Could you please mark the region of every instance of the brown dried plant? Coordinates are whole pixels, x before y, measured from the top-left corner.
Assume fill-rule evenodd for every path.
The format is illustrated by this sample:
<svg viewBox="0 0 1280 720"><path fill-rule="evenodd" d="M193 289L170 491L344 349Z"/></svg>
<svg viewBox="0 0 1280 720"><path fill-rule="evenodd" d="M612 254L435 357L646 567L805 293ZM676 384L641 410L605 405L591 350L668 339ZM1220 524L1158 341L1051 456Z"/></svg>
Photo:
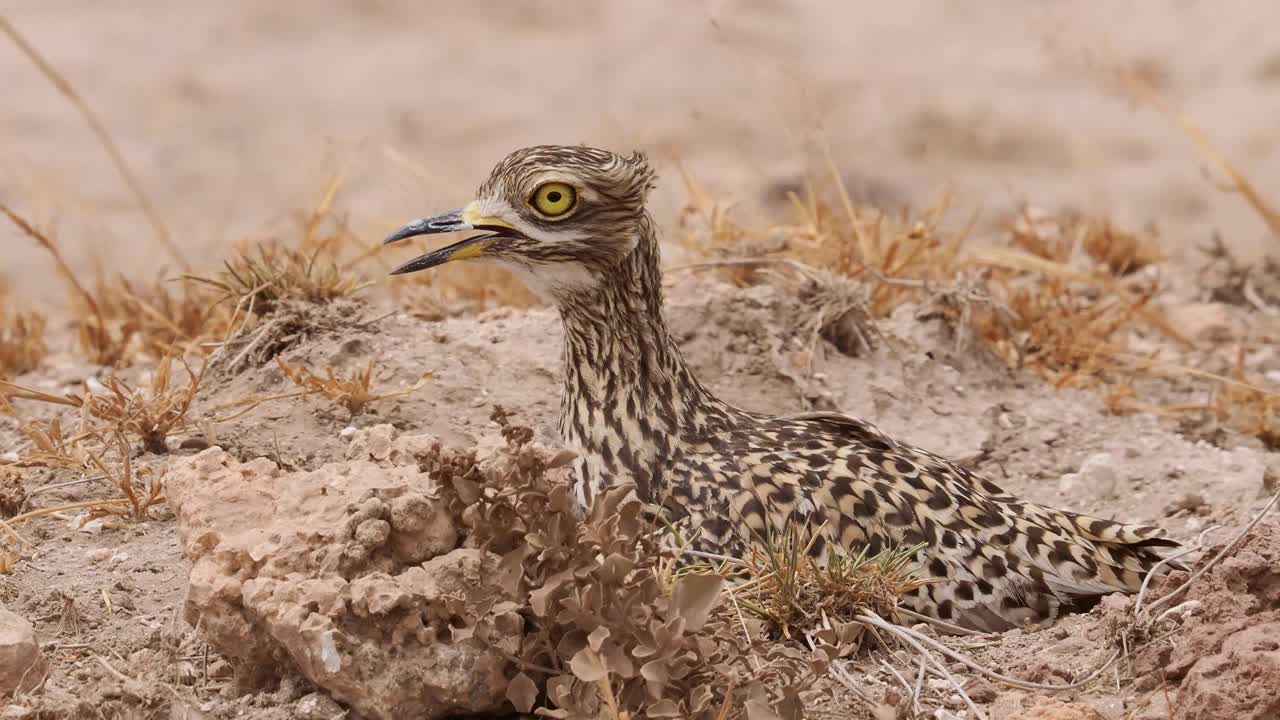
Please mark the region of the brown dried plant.
<svg viewBox="0 0 1280 720"><path fill-rule="evenodd" d="M0 205L0 210L21 230L49 253L70 292L79 351L91 362L110 367L119 367L131 363L139 354L150 359L158 359L171 352L176 344L183 352L203 353L202 340L222 334L229 322L229 312L218 304L212 294L201 286L187 281L174 285L159 281L141 285L120 277L109 279L99 272L91 289L85 285L67 263L59 247L51 237L11 209Z"/></svg>
<svg viewBox="0 0 1280 720"><path fill-rule="evenodd" d="M233 258L223 262L223 270L214 276L183 276L214 289L219 293L218 304L229 302L236 310L262 315L270 314L284 302L295 300L309 303L324 304L340 298L352 297L371 284L353 273L352 268L370 255L359 243L345 216L334 210L334 204L342 185L344 173L339 172L331 179L317 204L310 210L291 214L297 232L287 240L273 239L253 243L241 242ZM357 257L344 263L340 257L344 248L355 245Z"/></svg>
<svg viewBox="0 0 1280 720"><path fill-rule="evenodd" d="M6 299L0 292L0 377L15 376L28 372L37 368L49 352L44 338L47 322L45 315L32 311L10 313L3 306Z"/></svg>
<svg viewBox="0 0 1280 720"><path fill-rule="evenodd" d="M130 328L113 328L107 321L97 300L85 288L67 263L56 243L46 234L26 219L8 207L0 204L0 210L23 232L49 253L54 261L59 273L71 290L81 349L92 362L115 367L125 356L128 344L133 332Z"/></svg>
<svg viewBox="0 0 1280 720"><path fill-rule="evenodd" d="M218 419L220 423L236 418L269 401L319 395L328 399L342 407L353 417L362 413L371 402L408 395L423 387L431 376L425 376L412 386L394 392L376 392L373 388L376 364L372 358L364 368L353 371L350 375L336 374L333 368L326 368L324 375L319 375L307 368L290 365L277 355L275 362L288 380L301 390L258 398L252 398L228 404L223 408L241 408L237 413Z"/></svg>
<svg viewBox="0 0 1280 720"><path fill-rule="evenodd" d="M186 416L202 382L207 363L203 363L197 372L184 359L180 360L189 377L185 385L177 385L173 379L173 355L166 355L153 371L148 389L136 388L112 375L104 384L110 392L101 394L85 391L83 395L55 395L0 381L0 392L9 398L37 401L80 409L82 417L106 421L113 430L137 436L145 450L159 454L168 453L166 439L171 432L186 427Z"/></svg>
<svg viewBox="0 0 1280 720"><path fill-rule="evenodd" d="M91 431L69 435L63 430L61 420L56 418L45 420L34 420L20 424L18 429L31 443L31 447L20 458L17 465L24 467L43 467L76 470L82 470L90 466L91 462L88 449L85 441L97 436Z"/></svg>
<svg viewBox="0 0 1280 720"><path fill-rule="evenodd" d="M737 283L785 280L813 308L819 333L845 352L856 352L874 337L874 321L906 303L919 304L922 317L942 317L954 328L958 351L972 338L1011 367L1029 369L1056 386L1093 386L1101 388L1113 409L1141 409L1162 414L1209 413L1223 423L1272 443L1275 439L1280 395L1246 380L1242 367L1229 378L1191 366L1192 344L1155 305L1161 291L1158 273L1137 272L1165 258L1155 234L1128 232L1107 221L1070 214L1050 215L1025 207L1009 223L1002 241L978 246L964 242L971 229L948 234L940 224L947 205L945 198L917 220L853 206L833 173L838 193L817 193L812 183L805 198L792 194L792 220L759 231L745 227L689 180L690 201L682 217L686 248L707 260L683 268L715 268ZM1215 389L1210 405L1162 406L1137 401L1133 384L1137 378L1156 378L1183 388L1206 384ZM1135 353L1130 346L1138 336L1165 340L1162 359ZM1270 210L1235 172L1228 172L1236 188L1269 219ZM787 273L759 273L759 269L784 266L807 281L796 285ZM811 292L814 281L830 292ZM1255 291L1249 298L1253 305L1261 304Z"/></svg>
<svg viewBox="0 0 1280 720"><path fill-rule="evenodd" d="M84 522L103 517L112 516L123 517L138 523L147 520L150 508L165 501L163 494L163 478L152 474L148 468L135 472L130 455L130 447L123 433L116 431L114 435L115 446L120 458L119 469L110 468L99 453L91 453L90 460L100 473L112 481L121 494L117 501L91 508ZM145 476L146 480L139 488L139 483Z"/></svg>
<svg viewBox="0 0 1280 720"><path fill-rule="evenodd" d="M881 617L895 618L900 597L929 582L919 577L915 559L923 545L886 550L870 558L864 550L853 555L829 545L821 562L810 553L813 545L821 539L822 529L803 524L792 523L780 528L770 528L761 546L746 559L747 579L734 591L742 608L765 621L776 635L788 639L803 638L805 634L853 622L858 614L869 611Z"/></svg>
<svg viewBox="0 0 1280 720"><path fill-rule="evenodd" d="M303 390L303 395L318 394L345 408L353 416L361 414L369 403L377 400L400 396L410 393L421 387L421 383L406 389L390 393L375 393L372 388L375 366L375 361L371 358L363 370L356 370L348 376L335 375L333 368L326 368L324 377L317 375L307 368L289 366L283 359L277 356L277 364L288 379Z"/></svg>
<svg viewBox="0 0 1280 720"><path fill-rule="evenodd" d="M235 257L224 262L224 270L216 277L188 277L220 291L219 304L229 301L236 307L248 307L260 315L271 314L283 301L294 300L320 304L355 295L369 284L339 266L323 246L308 250L287 247L279 243L259 243L255 251L243 248Z"/></svg>
<svg viewBox="0 0 1280 720"><path fill-rule="evenodd" d="M533 431L507 423L503 429L509 447L480 461L473 450L453 450L437 446L414 457L438 481L442 496L468 537L468 545L485 548L501 557L495 578L526 620L519 652L511 657L515 672L506 695L517 711L551 717L648 718L671 717L718 720L752 717L801 718L804 706L799 697L825 671L825 657L778 644L753 649L737 614L724 599L724 577L687 571L668 584L661 568L660 534L630 487L615 488L597 498L585 520L578 512L563 469L572 456L529 442Z"/></svg>
<svg viewBox="0 0 1280 720"><path fill-rule="evenodd" d="M229 308L219 303L205 287L185 279L169 282L159 281L143 284L137 284L118 276L113 282L98 281L96 294L106 317L115 320L122 326L129 326L138 346L138 350L145 358L160 359L172 353L206 355L206 340L223 337L231 321Z"/></svg>

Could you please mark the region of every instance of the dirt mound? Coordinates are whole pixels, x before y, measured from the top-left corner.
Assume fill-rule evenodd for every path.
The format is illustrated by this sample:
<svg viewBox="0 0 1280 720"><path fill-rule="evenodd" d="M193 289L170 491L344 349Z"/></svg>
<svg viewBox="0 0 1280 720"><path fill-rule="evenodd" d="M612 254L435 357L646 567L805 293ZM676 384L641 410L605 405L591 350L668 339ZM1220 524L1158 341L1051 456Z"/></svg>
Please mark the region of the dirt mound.
<svg viewBox="0 0 1280 720"><path fill-rule="evenodd" d="M1280 523L1266 523L1252 530L1235 549L1195 582L1180 601L1192 604L1182 637L1152 663L1170 682L1181 680L1173 716L1181 720L1193 720L1229 717L1239 720L1264 720L1280 716ZM1165 585L1168 591L1185 581L1186 574L1171 577ZM1221 546L1204 554L1209 559L1221 551Z"/></svg>
<svg viewBox="0 0 1280 720"><path fill-rule="evenodd" d="M752 671L742 645L741 620L718 605L720 575L672 575L673 565L660 563L656 535L631 487L618 488L599 499L586 518L579 518L563 468L572 456L531 442L532 430L512 425L498 412L505 442L481 451L448 449L428 435L395 436L389 424L355 432L345 462L328 462L314 471L285 473L264 457L240 463L218 447L174 461L168 482L183 552L193 562L185 616L232 662L240 687L261 687L299 673L367 718L443 717L456 713L489 713L546 707L553 717L598 717L605 708L630 711L632 717L739 718L744 710L725 693L748 698L745 707L798 718L797 688L824 666L795 651L771 651L770 668Z"/></svg>
<svg viewBox="0 0 1280 720"><path fill-rule="evenodd" d="M217 447L176 462L167 476L183 551L193 563L186 606L188 621L199 624L212 644L232 659L240 682L255 686L280 677L280 660L288 658L293 668L370 718L440 717L455 711L486 712L502 704L506 687L506 656L516 652L522 622L503 590L492 581L499 558L482 550L455 548L457 535L451 518L433 495L434 482L416 467L384 467L365 460L327 464L312 472L283 473L266 458L240 464ZM412 438L398 447L408 453Z"/></svg>

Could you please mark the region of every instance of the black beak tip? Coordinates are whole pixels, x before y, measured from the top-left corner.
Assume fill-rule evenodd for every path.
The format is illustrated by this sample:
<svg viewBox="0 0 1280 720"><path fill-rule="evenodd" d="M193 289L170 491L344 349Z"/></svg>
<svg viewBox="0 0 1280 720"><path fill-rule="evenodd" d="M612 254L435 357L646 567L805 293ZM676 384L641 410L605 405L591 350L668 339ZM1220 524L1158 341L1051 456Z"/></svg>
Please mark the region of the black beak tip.
<svg viewBox="0 0 1280 720"><path fill-rule="evenodd" d="M382 243L384 246L412 237L423 234L425 229L425 223L422 221L415 221L398 230L385 238Z"/></svg>

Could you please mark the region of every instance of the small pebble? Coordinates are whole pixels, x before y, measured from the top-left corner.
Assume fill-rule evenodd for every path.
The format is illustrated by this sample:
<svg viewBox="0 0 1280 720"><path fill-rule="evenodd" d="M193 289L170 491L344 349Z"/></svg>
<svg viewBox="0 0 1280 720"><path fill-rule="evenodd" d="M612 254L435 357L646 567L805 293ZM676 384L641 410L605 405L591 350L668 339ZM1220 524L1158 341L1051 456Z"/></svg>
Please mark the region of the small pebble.
<svg viewBox="0 0 1280 720"><path fill-rule="evenodd" d="M105 522L103 518L98 518L82 524L83 515L72 520L70 524L80 532L87 534L94 535L99 533L103 529Z"/></svg>
<svg viewBox="0 0 1280 720"><path fill-rule="evenodd" d="M350 438L352 436L357 432L357 428L352 425L348 425L339 432L339 436L344 439Z"/></svg>
<svg viewBox="0 0 1280 720"><path fill-rule="evenodd" d="M297 701L294 708L295 716L301 720L333 720L344 717L346 713L340 705L327 695L318 692L308 694Z"/></svg>
<svg viewBox="0 0 1280 720"><path fill-rule="evenodd" d="M95 548L86 552L86 558L95 563L104 561L111 557L112 551L107 548Z"/></svg>
<svg viewBox="0 0 1280 720"><path fill-rule="evenodd" d="M1090 456L1082 463L1078 472L1063 475L1059 482L1059 490L1065 493L1074 493L1086 490L1102 497L1114 497L1118 483L1118 475L1114 466L1113 458L1110 453L1100 453Z"/></svg>
<svg viewBox="0 0 1280 720"><path fill-rule="evenodd" d="M1166 516L1170 516L1182 511L1198 512L1203 508L1207 510L1207 506L1205 498L1199 493L1191 492L1179 496L1175 500L1165 507L1164 512Z"/></svg>

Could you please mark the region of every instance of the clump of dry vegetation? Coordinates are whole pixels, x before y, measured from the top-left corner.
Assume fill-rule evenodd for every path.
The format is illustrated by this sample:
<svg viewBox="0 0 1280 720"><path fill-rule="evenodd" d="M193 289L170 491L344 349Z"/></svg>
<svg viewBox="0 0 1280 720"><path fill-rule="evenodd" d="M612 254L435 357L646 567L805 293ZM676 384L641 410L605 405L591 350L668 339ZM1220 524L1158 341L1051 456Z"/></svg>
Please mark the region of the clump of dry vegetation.
<svg viewBox="0 0 1280 720"><path fill-rule="evenodd" d="M176 344L186 352L201 352L201 340L216 334L227 326L228 314L214 300L211 294L187 282L172 284L159 281L143 286L122 277L109 279L99 272L92 290L87 288L66 261L59 246L50 236L10 208L0 205L0 210L25 234L50 254L61 277L68 287L75 324L78 350L91 362L110 367L122 367L141 359L157 360L170 352Z"/></svg>
<svg viewBox="0 0 1280 720"><path fill-rule="evenodd" d="M819 193L812 182L804 198L792 193L790 218L763 229L745 227L690 180L690 203L680 218L688 248L708 260L685 267L713 267L738 284L786 279L813 306L815 331L846 352L871 344L875 321L907 303L918 307L920 318L941 317L954 331L958 351L974 341L1013 368L1031 370L1056 387L1100 387L1114 410L1155 409L1166 414L1206 411L1232 427L1274 444L1280 396L1248 378L1241 363L1229 375L1193 366L1192 350L1201 349L1166 317L1157 302L1163 290L1159 272L1148 271L1166 258L1154 231L1130 232L1104 220L1024 208L1006 224L1004 235L980 244L972 240L972 223L955 233L942 227L949 200L945 197L918 218L854 205L833 171L834 193ZM1205 403L1158 407L1136 401L1139 381L1153 379L1183 387L1212 387L1212 399ZM780 268L792 272L759 272L763 268Z"/></svg>
<svg viewBox="0 0 1280 720"><path fill-rule="evenodd" d="M319 304L353 296L372 284L352 272L352 268L370 255L351 230L346 216L334 210L334 203L342 187L343 173L338 173L329 182L319 201L309 212L292 214L296 233L288 242L275 237L264 242L240 242L232 258L225 261L223 270L215 276L186 276L219 291L218 304L228 303L236 308L237 313L269 315L284 303L291 301ZM344 263L340 257L347 247L354 247L358 255Z"/></svg>
<svg viewBox="0 0 1280 720"><path fill-rule="evenodd" d="M117 431L114 436L116 450L119 456L119 466L109 467L100 454L90 454L91 463L116 487L120 494L119 500L92 508L85 522L101 517L112 516L124 517L135 522L141 522L147 519L150 508L164 502L162 478L154 475L147 469L135 469L131 460L129 445L123 434Z"/></svg>
<svg viewBox="0 0 1280 720"><path fill-rule="evenodd" d="M368 284L339 267L334 259L328 256L324 246L309 250L288 247L278 242L257 244L256 251L242 248L235 257L224 263L225 268L217 278L193 278L221 291L219 302L233 301L235 306L245 306L262 315L270 314L283 302L290 300L321 304L354 295Z"/></svg>
<svg viewBox="0 0 1280 720"><path fill-rule="evenodd" d="M761 549L755 551L746 560L746 581L733 590L743 609L764 620L775 635L788 639L803 638L805 634L852 622L861 613L870 611L881 617L896 618L898 598L929 582L920 576L915 557L924 545L884 551L870 558L864 552L852 555L839 547L828 547L821 561L812 556L810 549L821 536L821 530L792 524L772 531Z"/></svg>
<svg viewBox="0 0 1280 720"><path fill-rule="evenodd" d="M87 431L69 435L63 429L61 420L57 417L45 420L32 420L19 424L18 431L26 436L32 446L20 458L16 465L23 467L43 467L55 469L82 470L90 466L91 461L85 445L86 441L97 436L93 431Z"/></svg>
<svg viewBox="0 0 1280 720"><path fill-rule="evenodd" d="M8 299L3 291L0 291L0 377L11 377L37 369L48 353L45 337L47 320L43 314L32 311L21 311L11 312L8 308Z"/></svg>
<svg viewBox="0 0 1280 720"><path fill-rule="evenodd" d="M114 375L104 383L110 393L95 393L87 390L81 395L55 395L6 382L0 382L0 390L7 398L42 402L78 409L86 420L90 418L105 421L114 432L127 433L137 437L147 451L159 454L168 453L166 441L169 434L186 426L188 412L197 394L204 375L205 365L194 371L185 360L180 360L187 374L187 383L179 385L173 381L173 356L167 355L152 372L148 388L135 388ZM51 452L60 452L65 443L59 426L51 425L46 428L35 428L29 434L39 447L43 444Z"/></svg>
<svg viewBox="0 0 1280 720"><path fill-rule="evenodd" d="M650 718L673 717L713 719L751 717L800 718L799 694L825 673L825 664L806 650L783 646L753 649L736 614L721 601L724 579L717 574L685 573L675 578L661 562L660 534L629 486L615 489L598 499L586 520L577 515L570 485L554 470L572 457L527 443L530 430L506 423L507 452L483 461L472 451L437 447L418 458L418 464L440 480L453 515L459 518L470 546L482 547L502 556L498 580L519 602L526 627L507 694L517 711L552 717Z"/></svg>
<svg viewBox="0 0 1280 720"><path fill-rule="evenodd" d="M177 348L184 354L208 355L242 337L266 317L290 303L321 304L355 296L371 284L351 269L369 255L355 238L344 217L331 208L340 183L336 178L315 209L295 217L296 234L287 240L275 239L254 243L242 242L221 272L206 276L186 274L172 280L140 284L124 277L107 277L100 271L88 287L71 268L54 239L11 208L0 206L8 219L49 254L70 292L78 349L91 362L111 367L124 367L139 361L157 361ZM9 322L0 317L0 332L24 341L14 345L15 365L21 367L42 356L44 347L35 340L44 333L40 317L26 313ZM348 261L340 260L344 250L355 246L360 254ZM0 353L0 373L6 366L9 342Z"/></svg>
<svg viewBox="0 0 1280 720"><path fill-rule="evenodd" d="M325 369L324 374L320 375L305 367L291 366L277 355L276 362L285 377L300 390L264 397L250 398L229 404L225 408L241 408L238 412L218 420L220 422L239 417L265 402L318 395L331 401L343 408L353 417L362 414L369 404L376 401L407 395L419 389L430 379L428 375L413 385L396 391L386 392L375 391L373 387L376 364L371 358L364 368L355 370L349 374L338 373L331 367Z"/></svg>

